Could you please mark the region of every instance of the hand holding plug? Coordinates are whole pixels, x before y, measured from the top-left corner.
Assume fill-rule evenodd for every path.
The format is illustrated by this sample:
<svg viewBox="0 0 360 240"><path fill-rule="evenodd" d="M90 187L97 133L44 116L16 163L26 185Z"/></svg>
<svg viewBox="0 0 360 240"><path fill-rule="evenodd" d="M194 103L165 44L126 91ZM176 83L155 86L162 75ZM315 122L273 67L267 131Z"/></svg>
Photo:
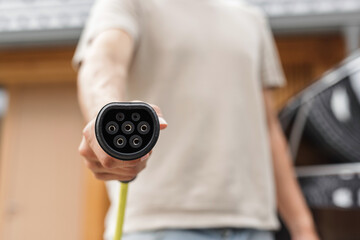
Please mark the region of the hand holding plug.
<svg viewBox="0 0 360 240"><path fill-rule="evenodd" d="M105 106L99 113L97 118L90 121L84 129L82 141L79 147L79 152L85 159L85 164L94 174L97 179L106 181L110 180L129 181L133 179L144 169L159 135L159 131L166 128L167 124L163 117L159 107L140 102L132 102L126 103L121 102L117 103L111 103Z"/></svg>

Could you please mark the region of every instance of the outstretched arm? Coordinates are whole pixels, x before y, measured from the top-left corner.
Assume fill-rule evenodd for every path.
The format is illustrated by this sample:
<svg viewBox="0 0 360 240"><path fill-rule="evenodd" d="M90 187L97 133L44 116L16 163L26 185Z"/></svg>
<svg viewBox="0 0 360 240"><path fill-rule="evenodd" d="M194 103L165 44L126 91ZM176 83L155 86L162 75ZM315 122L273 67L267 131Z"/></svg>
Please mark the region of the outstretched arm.
<svg viewBox="0 0 360 240"><path fill-rule="evenodd" d="M94 173L95 177L101 180L114 180L127 181L133 179L140 171L144 169L151 152L140 159L129 161L120 161L111 157L104 152L97 142L95 135L95 119L98 112L106 103L117 101L124 101L127 77L128 70L134 46L134 42L130 36L124 31L114 29L105 31L96 37L91 44L80 66L78 77L78 93L80 105L84 116L88 123L83 131L83 137L79 149L80 154L84 157L86 166ZM166 128L167 124L163 119L160 110L157 106L152 105L159 117L161 130Z"/></svg>
<svg viewBox="0 0 360 240"><path fill-rule="evenodd" d="M125 98L125 91L128 68L130 63L134 44L132 39L126 32L119 30L109 30L102 33L95 38L91 44L81 64L78 75L78 93L81 109L87 121L89 121L95 117L100 109L107 103L115 101L123 101Z"/></svg>
<svg viewBox="0 0 360 240"><path fill-rule="evenodd" d="M288 147L274 108L272 104L271 94L270 90L264 90L264 96L269 133L269 136L271 145L273 162L277 193L277 198L279 211L287 226L291 234L293 240L317 240L319 239L317 235L312 217L297 182L295 172L292 163L291 158L288 153Z"/></svg>

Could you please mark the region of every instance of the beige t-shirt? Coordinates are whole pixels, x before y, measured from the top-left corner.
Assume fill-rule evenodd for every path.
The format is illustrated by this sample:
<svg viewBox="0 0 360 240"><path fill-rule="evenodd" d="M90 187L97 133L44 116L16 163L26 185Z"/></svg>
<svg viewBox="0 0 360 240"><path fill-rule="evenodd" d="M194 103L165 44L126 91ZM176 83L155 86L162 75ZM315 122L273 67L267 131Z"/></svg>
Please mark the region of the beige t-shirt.
<svg viewBox="0 0 360 240"><path fill-rule="evenodd" d="M262 92L263 87L276 87L285 83L271 33L265 17L259 10L238 0L98 0L92 10L89 20L74 58L75 66L82 59L92 39L102 31L114 28L121 29L129 33L136 42L133 61L129 70L128 89L128 100L139 99L160 106L169 125L161 134L147 167L129 187L128 207L126 213L125 232L171 228L194 228L227 227L273 229L278 226L272 163L265 116ZM114 231L117 200L118 182L112 181L107 184L112 203L106 223L108 240Z"/></svg>

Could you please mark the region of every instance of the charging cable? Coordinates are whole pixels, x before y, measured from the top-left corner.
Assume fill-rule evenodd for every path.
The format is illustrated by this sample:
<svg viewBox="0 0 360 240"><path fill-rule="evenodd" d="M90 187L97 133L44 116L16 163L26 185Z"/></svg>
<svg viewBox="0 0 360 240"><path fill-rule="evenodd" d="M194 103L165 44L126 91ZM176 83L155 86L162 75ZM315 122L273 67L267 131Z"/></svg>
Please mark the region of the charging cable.
<svg viewBox="0 0 360 240"><path fill-rule="evenodd" d="M128 183L125 183L121 182L120 185L119 197L118 206L117 219L115 233L113 240L121 240L122 237L124 220L126 205L128 189Z"/></svg>

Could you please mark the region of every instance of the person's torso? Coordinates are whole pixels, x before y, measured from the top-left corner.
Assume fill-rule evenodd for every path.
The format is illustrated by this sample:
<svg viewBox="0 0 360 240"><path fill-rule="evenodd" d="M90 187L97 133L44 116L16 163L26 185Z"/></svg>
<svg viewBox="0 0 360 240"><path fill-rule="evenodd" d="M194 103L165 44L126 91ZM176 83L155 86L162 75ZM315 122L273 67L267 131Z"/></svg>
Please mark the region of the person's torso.
<svg viewBox="0 0 360 240"><path fill-rule="evenodd" d="M137 43L128 81L129 100L137 99L159 105L169 125L167 129L163 131L146 168L131 185L129 194L126 229L132 231L138 216L155 214L157 212L180 212L190 215L214 213L222 217L227 214L234 215L239 214L245 217L257 217L275 221L272 214L275 207L271 160L267 134L262 95L262 88L260 78L260 51L259 16L258 12L240 1L232 0L148 0L137 1L140 6L140 36Z"/></svg>

